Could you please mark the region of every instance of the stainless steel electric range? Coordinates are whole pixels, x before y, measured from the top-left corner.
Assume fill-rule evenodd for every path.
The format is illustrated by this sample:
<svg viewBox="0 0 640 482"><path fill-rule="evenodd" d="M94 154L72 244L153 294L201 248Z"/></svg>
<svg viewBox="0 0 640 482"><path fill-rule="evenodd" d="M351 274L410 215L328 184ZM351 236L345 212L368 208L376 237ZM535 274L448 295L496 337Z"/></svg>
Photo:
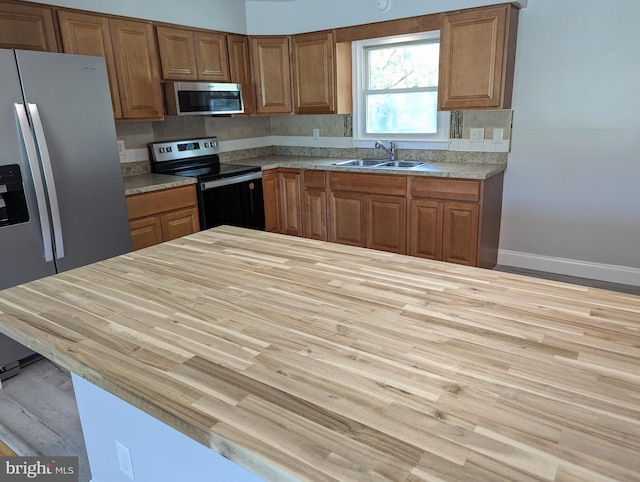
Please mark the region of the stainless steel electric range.
<svg viewBox="0 0 640 482"><path fill-rule="evenodd" d="M265 225L261 167L221 163L219 156L220 151L217 137L198 138L148 143L152 172L197 178L198 198L201 229L206 229L224 224L256 229L264 229Z"/></svg>

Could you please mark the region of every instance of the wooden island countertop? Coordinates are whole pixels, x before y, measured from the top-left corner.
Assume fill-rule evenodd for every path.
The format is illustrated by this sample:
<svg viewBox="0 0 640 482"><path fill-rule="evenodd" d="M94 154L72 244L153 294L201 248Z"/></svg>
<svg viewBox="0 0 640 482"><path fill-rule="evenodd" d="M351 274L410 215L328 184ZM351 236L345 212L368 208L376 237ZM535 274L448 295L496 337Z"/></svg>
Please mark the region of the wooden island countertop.
<svg viewBox="0 0 640 482"><path fill-rule="evenodd" d="M300 480L469 480L639 480L640 469L640 297L608 291L282 235L227 227L219 227L0 292L0 331L262 477L284 474Z"/></svg>

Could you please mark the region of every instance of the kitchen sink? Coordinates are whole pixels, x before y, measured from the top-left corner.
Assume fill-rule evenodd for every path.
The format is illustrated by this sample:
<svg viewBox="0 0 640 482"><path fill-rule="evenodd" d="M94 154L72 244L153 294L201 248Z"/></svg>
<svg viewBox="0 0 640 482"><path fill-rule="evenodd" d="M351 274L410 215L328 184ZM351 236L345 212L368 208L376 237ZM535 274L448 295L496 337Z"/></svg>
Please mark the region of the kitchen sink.
<svg viewBox="0 0 640 482"><path fill-rule="evenodd" d="M341 161L332 164L336 166L349 167L375 167L385 163L385 161L377 159L351 159L353 160Z"/></svg>
<svg viewBox="0 0 640 482"><path fill-rule="evenodd" d="M405 168L415 168L425 163L421 161L412 161L396 160L392 161L385 162L377 167L384 167Z"/></svg>
<svg viewBox="0 0 640 482"><path fill-rule="evenodd" d="M422 168L434 161L418 161L396 160L392 161L379 159L352 159L348 160L335 162L331 165L342 167L356 167L379 168L417 169Z"/></svg>

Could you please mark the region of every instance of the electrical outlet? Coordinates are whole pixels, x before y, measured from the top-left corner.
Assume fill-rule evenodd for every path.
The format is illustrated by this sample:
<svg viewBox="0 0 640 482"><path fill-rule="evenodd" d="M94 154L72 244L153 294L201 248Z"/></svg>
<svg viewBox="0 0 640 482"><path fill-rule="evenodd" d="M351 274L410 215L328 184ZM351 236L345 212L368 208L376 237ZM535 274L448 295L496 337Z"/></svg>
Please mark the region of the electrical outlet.
<svg viewBox="0 0 640 482"><path fill-rule="evenodd" d="M470 141L475 142L480 142L484 141L484 128L470 128Z"/></svg>
<svg viewBox="0 0 640 482"><path fill-rule="evenodd" d="M131 460L131 456L129 448L117 440L115 442L118 459L119 469L132 480L135 480Z"/></svg>
<svg viewBox="0 0 640 482"><path fill-rule="evenodd" d="M315 128L313 130L313 139L315 140L319 140L319 129Z"/></svg>
<svg viewBox="0 0 640 482"><path fill-rule="evenodd" d="M494 128L493 131L493 143L495 144L499 144L503 143L504 137L504 129L502 128Z"/></svg>

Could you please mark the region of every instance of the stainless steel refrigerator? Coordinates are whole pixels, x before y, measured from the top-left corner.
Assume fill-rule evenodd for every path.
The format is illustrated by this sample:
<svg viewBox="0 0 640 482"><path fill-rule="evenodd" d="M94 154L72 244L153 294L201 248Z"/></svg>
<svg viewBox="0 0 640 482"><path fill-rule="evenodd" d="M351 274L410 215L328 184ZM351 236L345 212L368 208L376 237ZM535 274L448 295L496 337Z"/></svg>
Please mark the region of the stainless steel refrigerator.
<svg viewBox="0 0 640 482"><path fill-rule="evenodd" d="M99 57L0 49L0 290L131 251L131 240L105 61ZM21 361L33 356L33 352L0 333L0 379L6 378L19 369Z"/></svg>

